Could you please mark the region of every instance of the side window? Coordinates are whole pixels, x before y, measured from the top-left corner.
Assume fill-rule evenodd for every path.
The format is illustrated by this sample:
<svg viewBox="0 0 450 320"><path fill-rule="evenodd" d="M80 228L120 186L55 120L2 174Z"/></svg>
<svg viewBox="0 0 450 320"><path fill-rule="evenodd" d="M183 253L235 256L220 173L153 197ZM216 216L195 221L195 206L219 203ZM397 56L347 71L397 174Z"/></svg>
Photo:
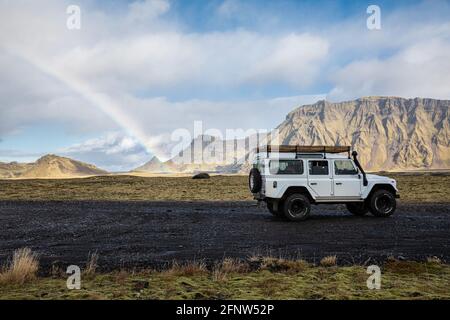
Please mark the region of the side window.
<svg viewBox="0 0 450 320"><path fill-rule="evenodd" d="M336 160L334 161L335 173L337 175L354 175L358 173L351 160Z"/></svg>
<svg viewBox="0 0 450 320"><path fill-rule="evenodd" d="M304 173L303 162L302 160L274 160L269 162L269 168L270 174L276 175L278 174L282 175L283 174L302 174Z"/></svg>
<svg viewBox="0 0 450 320"><path fill-rule="evenodd" d="M328 161L320 160L318 161L309 161L309 174L312 175L328 175L329 173L328 165Z"/></svg>

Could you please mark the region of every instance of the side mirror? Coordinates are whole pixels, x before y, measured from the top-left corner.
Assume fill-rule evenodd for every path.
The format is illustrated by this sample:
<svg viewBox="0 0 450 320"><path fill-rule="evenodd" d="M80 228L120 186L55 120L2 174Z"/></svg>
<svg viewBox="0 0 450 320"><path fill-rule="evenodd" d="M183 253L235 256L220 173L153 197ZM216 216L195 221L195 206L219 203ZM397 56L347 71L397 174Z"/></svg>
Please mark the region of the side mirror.
<svg viewBox="0 0 450 320"><path fill-rule="evenodd" d="M358 179L361 179L361 174L358 173Z"/></svg>

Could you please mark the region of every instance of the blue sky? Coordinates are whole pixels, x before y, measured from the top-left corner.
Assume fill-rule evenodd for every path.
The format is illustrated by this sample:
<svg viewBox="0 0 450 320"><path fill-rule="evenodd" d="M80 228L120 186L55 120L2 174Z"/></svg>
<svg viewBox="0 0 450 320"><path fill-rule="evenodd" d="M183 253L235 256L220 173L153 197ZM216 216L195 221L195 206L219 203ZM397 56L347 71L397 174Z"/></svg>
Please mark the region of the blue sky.
<svg viewBox="0 0 450 320"><path fill-rule="evenodd" d="M171 133L180 128L192 129L194 121L202 120L204 128L231 129L273 129L295 107L322 99L341 101L369 95L392 95L406 97L450 98L450 2L437 0L421 1L330 1L195 0L77 1L0 1L0 161L33 161L45 153L55 153L94 163L109 170L128 170L150 159L153 154L166 154L173 144ZM366 25L367 7L373 3L381 8L381 30L369 30ZM68 30L66 9L72 3L81 8L81 30Z"/></svg>

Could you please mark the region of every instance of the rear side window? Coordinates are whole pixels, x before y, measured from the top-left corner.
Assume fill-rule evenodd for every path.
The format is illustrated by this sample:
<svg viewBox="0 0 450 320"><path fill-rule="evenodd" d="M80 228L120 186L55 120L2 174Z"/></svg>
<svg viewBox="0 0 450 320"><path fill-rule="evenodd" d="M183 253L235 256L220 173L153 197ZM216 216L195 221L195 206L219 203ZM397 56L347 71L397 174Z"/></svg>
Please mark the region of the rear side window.
<svg viewBox="0 0 450 320"><path fill-rule="evenodd" d="M337 175L354 175L358 173L351 160L336 160L334 161L335 173Z"/></svg>
<svg viewBox="0 0 450 320"><path fill-rule="evenodd" d="M274 160L269 162L269 168L270 174L276 175L279 174L279 175L286 174L303 174L304 172L303 161L299 160Z"/></svg>
<svg viewBox="0 0 450 320"><path fill-rule="evenodd" d="M309 174L312 175L328 175L329 173L328 165L328 161L320 160L322 161L309 161Z"/></svg>

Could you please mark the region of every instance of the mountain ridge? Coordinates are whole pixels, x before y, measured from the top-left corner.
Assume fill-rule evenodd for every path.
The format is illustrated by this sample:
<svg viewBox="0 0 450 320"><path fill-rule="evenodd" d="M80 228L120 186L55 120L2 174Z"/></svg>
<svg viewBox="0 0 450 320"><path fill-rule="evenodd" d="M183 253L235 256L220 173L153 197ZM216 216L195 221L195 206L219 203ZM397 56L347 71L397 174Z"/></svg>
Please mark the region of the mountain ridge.
<svg viewBox="0 0 450 320"><path fill-rule="evenodd" d="M276 128L280 144L295 145L349 145L359 153L360 162L367 171L397 171L437 169L450 169L450 100L443 100L428 98L412 98L368 96L353 100L333 103L325 100L320 100L313 104L304 105L294 108ZM168 161L161 161L155 156L148 162L131 171L133 173L192 173L202 171L224 173L247 173L251 165L247 160L250 154L242 146L248 143L250 138L235 140L223 140L210 136L202 135L193 139L185 149ZM0 162L0 178L68 178L107 174L108 172L90 164L64 157L49 154L41 157L33 163ZM223 161L216 161L215 155L219 159L226 155L230 157ZM259 142L270 141L270 136L264 136ZM230 154L229 148L236 145L240 146ZM183 161L183 156L188 156L189 161ZM202 160L197 162L191 159Z"/></svg>
<svg viewBox="0 0 450 320"><path fill-rule="evenodd" d="M361 162L366 169L371 171L384 170L450 169L450 100L443 100L428 98L404 98L392 96L368 96L352 100L334 103L326 100L320 100L313 104L304 105L294 108L276 128L280 144L295 145L349 145L359 153ZM250 166L248 162L203 166L203 170L207 171L232 172L245 172ZM183 167L172 165L172 171L186 171L190 164L184 164ZM243 159L246 155L238 149L239 158ZM196 151L188 148L182 152L192 153ZM201 172L202 166L197 165L196 170Z"/></svg>
<svg viewBox="0 0 450 320"><path fill-rule="evenodd" d="M15 162L5 163L0 163L0 178L24 178L28 179L35 178L68 178L89 176L106 174L109 172L98 168L94 165L69 158L59 156L52 154L48 154L41 157L33 163L19 163Z"/></svg>

